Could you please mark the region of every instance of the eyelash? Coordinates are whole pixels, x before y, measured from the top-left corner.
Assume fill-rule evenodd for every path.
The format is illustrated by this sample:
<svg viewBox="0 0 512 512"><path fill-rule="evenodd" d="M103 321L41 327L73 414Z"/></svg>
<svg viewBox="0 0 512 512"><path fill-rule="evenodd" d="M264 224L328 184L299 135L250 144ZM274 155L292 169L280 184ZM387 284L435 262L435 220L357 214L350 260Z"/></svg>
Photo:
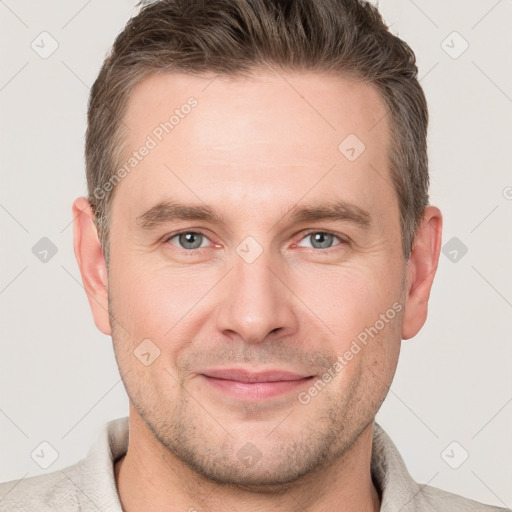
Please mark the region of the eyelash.
<svg viewBox="0 0 512 512"><path fill-rule="evenodd" d="M308 249L318 254L326 253L336 249L343 245L346 245L350 242L347 238L330 231L314 229L303 232L301 237L297 243L298 243L307 237L312 234L320 233L333 236L338 239L340 243L326 249L308 248L303 249ZM169 243L174 238L182 234L200 234L209 240L209 238L202 230L184 230L170 235L164 239L164 243ZM194 255L201 254L205 249L209 249L211 247L204 247L193 249L185 249L175 245L171 244L180 251L188 255Z"/></svg>

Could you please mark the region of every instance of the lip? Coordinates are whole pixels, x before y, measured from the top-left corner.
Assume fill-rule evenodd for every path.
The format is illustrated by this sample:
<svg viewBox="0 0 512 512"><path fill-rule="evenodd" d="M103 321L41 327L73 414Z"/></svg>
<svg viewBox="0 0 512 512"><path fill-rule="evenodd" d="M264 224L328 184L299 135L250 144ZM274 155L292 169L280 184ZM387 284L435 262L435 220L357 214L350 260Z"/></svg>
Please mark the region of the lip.
<svg viewBox="0 0 512 512"><path fill-rule="evenodd" d="M258 371L236 368L229 368L227 369L209 369L201 373L201 377L205 380L208 385L217 390L239 399L254 400L260 400L272 398L293 391L309 382L314 377L310 375L303 375L286 370L276 369L270 369Z"/></svg>

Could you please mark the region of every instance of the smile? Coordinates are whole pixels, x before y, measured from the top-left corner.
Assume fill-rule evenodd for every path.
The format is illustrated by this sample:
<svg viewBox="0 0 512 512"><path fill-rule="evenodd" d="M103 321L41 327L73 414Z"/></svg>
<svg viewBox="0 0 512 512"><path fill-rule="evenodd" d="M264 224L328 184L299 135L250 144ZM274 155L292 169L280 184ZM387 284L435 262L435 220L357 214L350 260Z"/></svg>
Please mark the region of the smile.
<svg viewBox="0 0 512 512"><path fill-rule="evenodd" d="M232 396L236 398L250 400L261 400L268 399L294 391L308 383L314 376L306 376L284 370L270 370L255 372L242 369L212 369L204 372L199 376L211 387L221 392Z"/></svg>

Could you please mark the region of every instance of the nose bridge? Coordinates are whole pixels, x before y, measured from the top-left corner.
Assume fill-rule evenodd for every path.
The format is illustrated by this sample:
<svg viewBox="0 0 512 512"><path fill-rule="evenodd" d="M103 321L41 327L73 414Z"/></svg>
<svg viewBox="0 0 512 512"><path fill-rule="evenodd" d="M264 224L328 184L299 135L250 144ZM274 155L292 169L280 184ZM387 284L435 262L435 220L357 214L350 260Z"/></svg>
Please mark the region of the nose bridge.
<svg viewBox="0 0 512 512"><path fill-rule="evenodd" d="M291 302L291 294L279 277L279 269L277 263L268 252L264 251L255 257L254 248L249 240L246 245L242 241L234 257L234 264L225 288L217 316L217 330L233 336L235 332L240 338L249 343L263 342L271 332L280 329L284 332L296 329L296 319Z"/></svg>

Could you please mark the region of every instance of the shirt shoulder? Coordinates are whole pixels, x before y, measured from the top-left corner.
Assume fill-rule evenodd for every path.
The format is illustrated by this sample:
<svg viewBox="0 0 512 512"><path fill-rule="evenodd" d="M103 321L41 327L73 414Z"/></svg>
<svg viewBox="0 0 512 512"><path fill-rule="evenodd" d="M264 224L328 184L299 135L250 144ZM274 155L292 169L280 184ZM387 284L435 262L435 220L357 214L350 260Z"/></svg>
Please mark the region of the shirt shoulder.
<svg viewBox="0 0 512 512"><path fill-rule="evenodd" d="M104 425L85 458L68 467L45 474L20 479L0 484L0 512L78 512L122 512L114 474L114 462L126 453L129 435L128 417L113 420Z"/></svg>
<svg viewBox="0 0 512 512"><path fill-rule="evenodd" d="M373 479L381 495L381 512L489 512L512 512L511 509L488 505L430 486L417 483L409 474L403 459L392 441L380 425L375 422L374 427L371 468Z"/></svg>
<svg viewBox="0 0 512 512"><path fill-rule="evenodd" d="M511 509L498 507L484 504L431 486L423 486L415 498L416 505L418 512L442 511L457 512L511 512Z"/></svg>
<svg viewBox="0 0 512 512"><path fill-rule="evenodd" d="M79 488L73 482L79 479L81 467L81 461L63 469L42 475L34 476L11 481L0 484L0 512L15 512L19 511L28 512L67 511L71 512L80 510L80 503L78 497Z"/></svg>

